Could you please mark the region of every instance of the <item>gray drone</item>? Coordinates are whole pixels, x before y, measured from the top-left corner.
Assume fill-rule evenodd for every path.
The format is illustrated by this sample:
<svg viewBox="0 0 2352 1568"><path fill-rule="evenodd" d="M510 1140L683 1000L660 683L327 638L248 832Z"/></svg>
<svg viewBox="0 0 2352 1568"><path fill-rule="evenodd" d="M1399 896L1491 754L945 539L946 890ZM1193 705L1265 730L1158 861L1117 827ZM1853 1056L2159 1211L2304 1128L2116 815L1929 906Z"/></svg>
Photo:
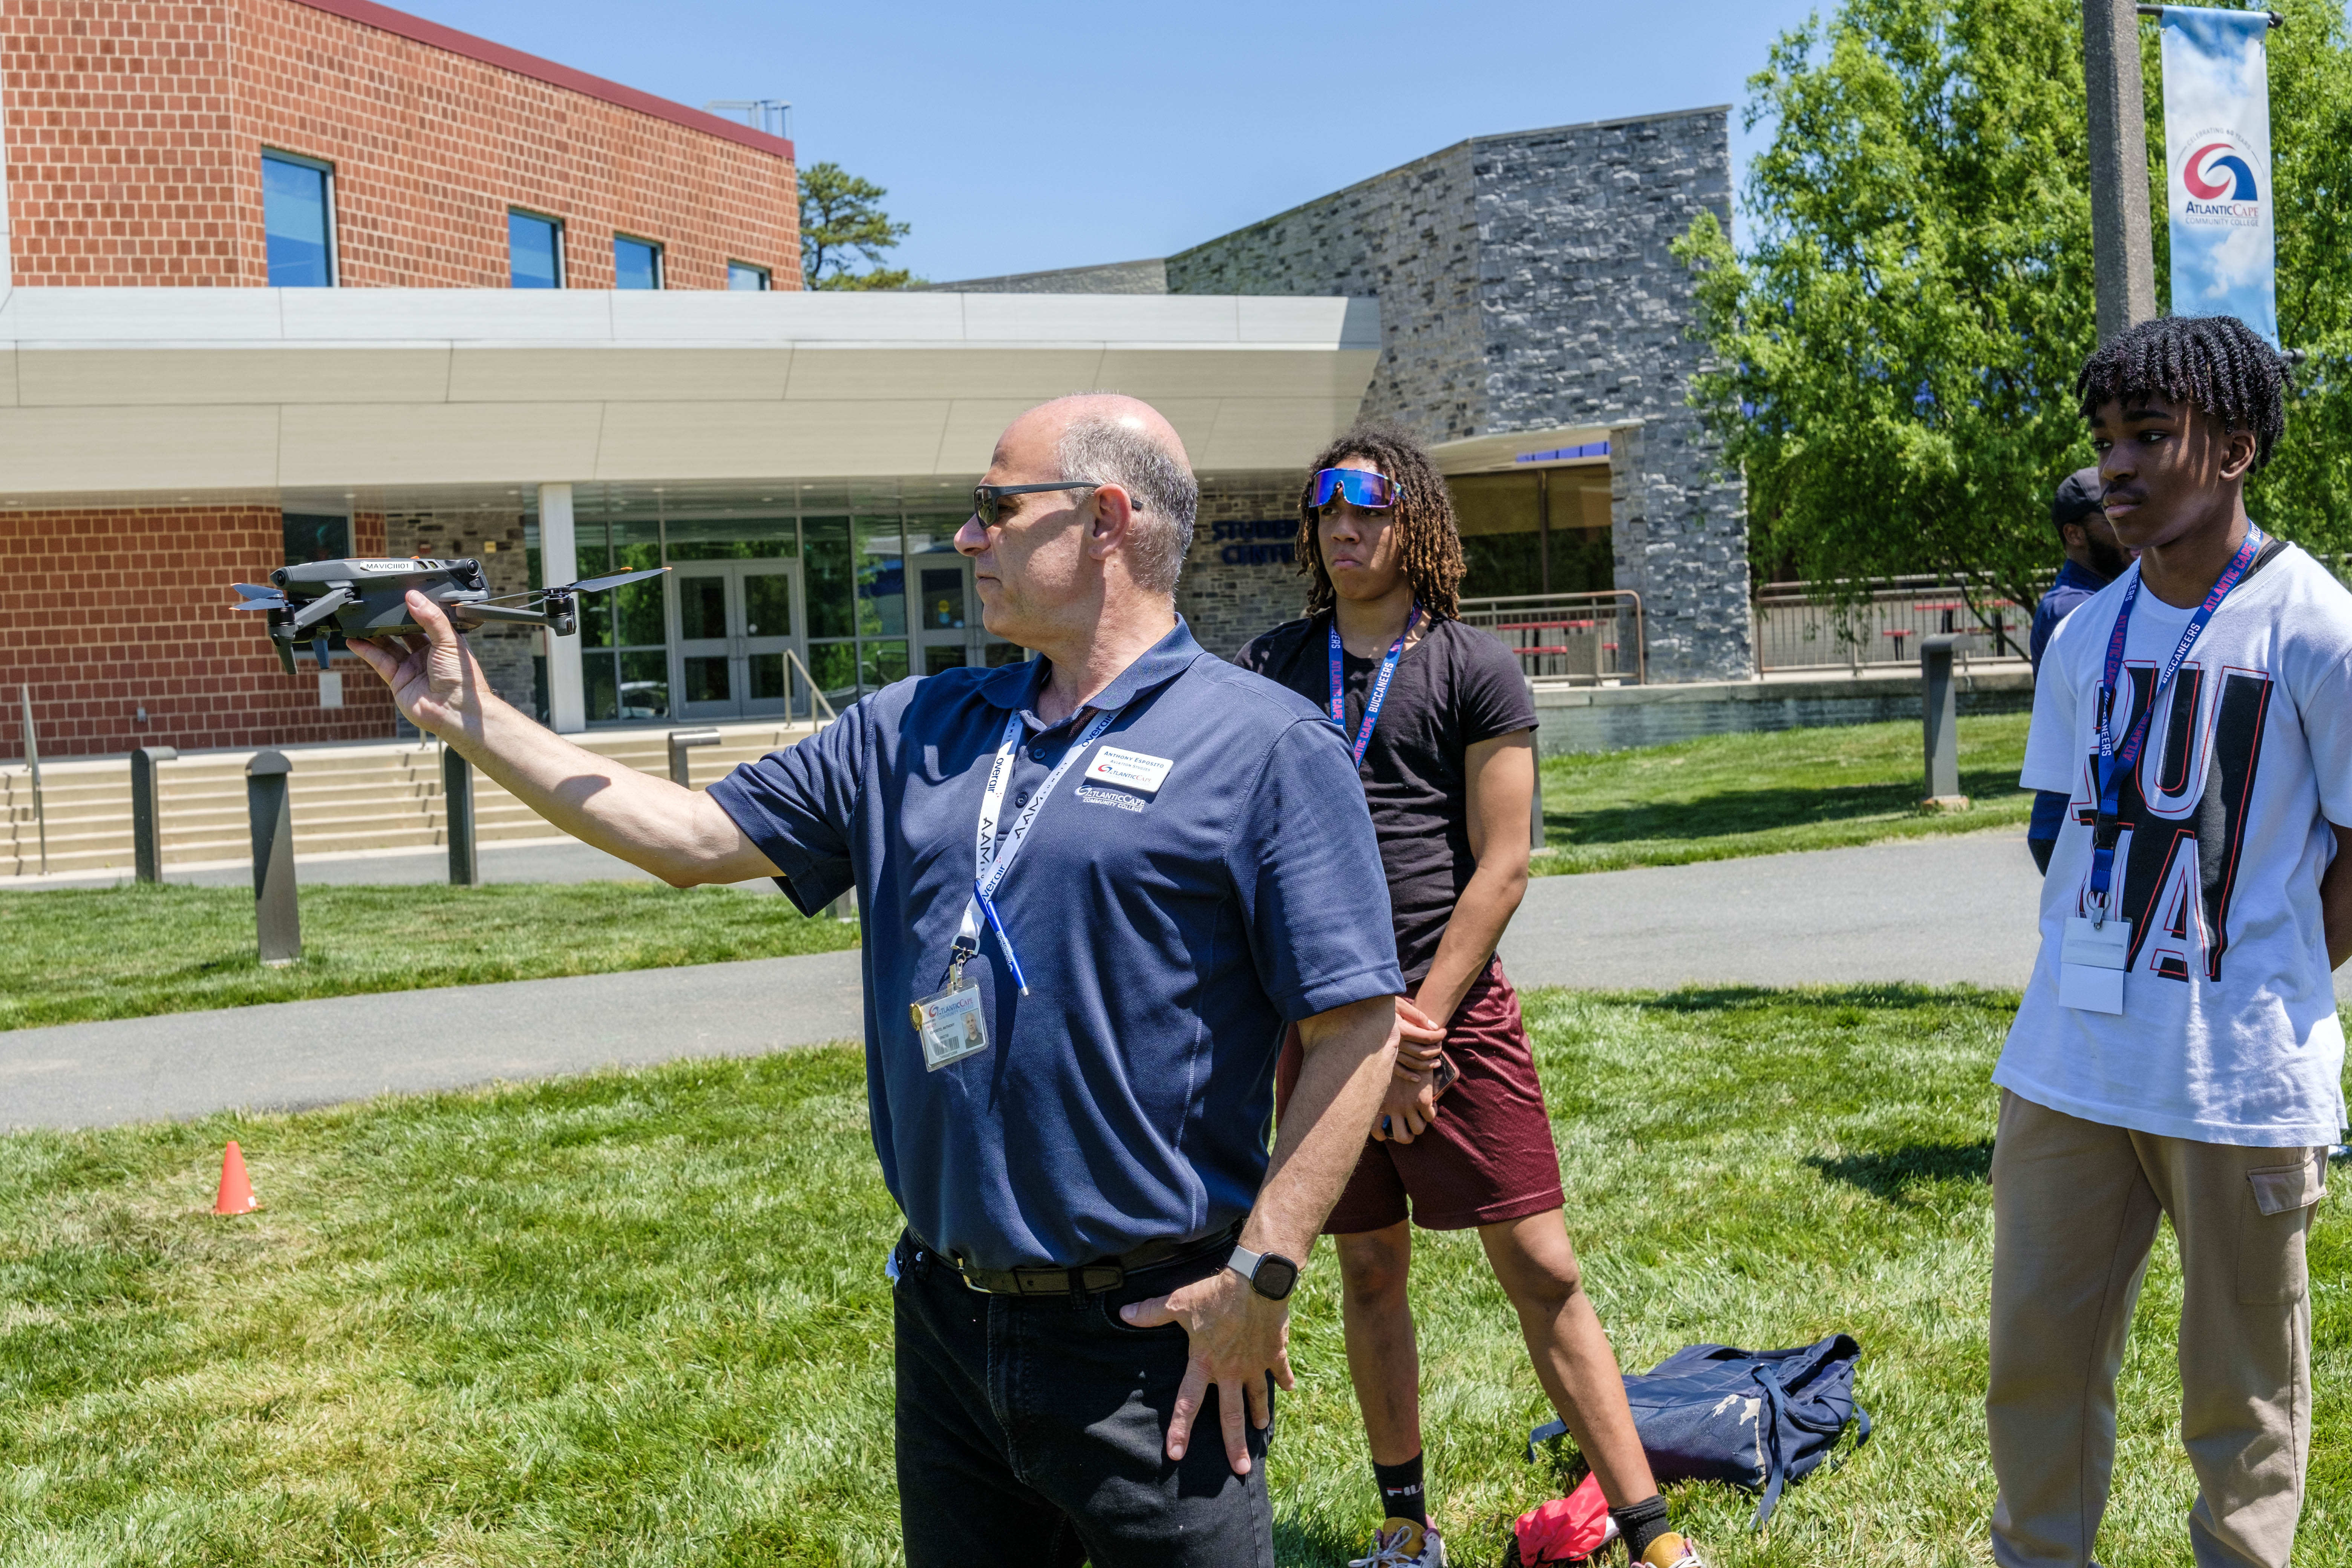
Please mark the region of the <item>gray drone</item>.
<svg viewBox="0 0 2352 1568"><path fill-rule="evenodd" d="M658 567L599 577L552 588L492 596L478 561L417 559L341 559L289 565L269 573L270 585L231 584L243 600L235 609L267 612L267 632L287 673L294 673L294 648L308 641L321 670L327 669L332 644L337 638L394 637L422 632L404 603L407 592L419 591L446 612L462 631L488 622L540 626L561 637L577 630L576 597L656 576L667 568Z"/></svg>

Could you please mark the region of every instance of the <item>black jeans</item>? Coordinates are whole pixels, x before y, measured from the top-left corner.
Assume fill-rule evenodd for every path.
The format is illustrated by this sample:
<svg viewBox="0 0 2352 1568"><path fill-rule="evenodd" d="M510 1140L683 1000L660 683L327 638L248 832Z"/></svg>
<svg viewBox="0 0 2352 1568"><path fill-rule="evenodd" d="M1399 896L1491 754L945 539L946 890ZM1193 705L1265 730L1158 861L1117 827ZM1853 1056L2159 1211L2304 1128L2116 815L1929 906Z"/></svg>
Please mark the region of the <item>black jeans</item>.
<svg viewBox="0 0 2352 1568"><path fill-rule="evenodd" d="M913 1244L902 1240L895 1290L897 1466L908 1568L1076 1568L1272 1567L1271 1516L1264 1473L1268 1430L1247 1429L1252 1473L1235 1477L1226 1456L1214 1387L1201 1410L1183 1461L1165 1458L1166 1426L1189 1357L1189 1337L1180 1325L1138 1331L1117 1319L1119 1305L1160 1295L1222 1268L1222 1258L1135 1272L1118 1290L1089 1298L990 1295L971 1291L950 1268L912 1261Z"/></svg>

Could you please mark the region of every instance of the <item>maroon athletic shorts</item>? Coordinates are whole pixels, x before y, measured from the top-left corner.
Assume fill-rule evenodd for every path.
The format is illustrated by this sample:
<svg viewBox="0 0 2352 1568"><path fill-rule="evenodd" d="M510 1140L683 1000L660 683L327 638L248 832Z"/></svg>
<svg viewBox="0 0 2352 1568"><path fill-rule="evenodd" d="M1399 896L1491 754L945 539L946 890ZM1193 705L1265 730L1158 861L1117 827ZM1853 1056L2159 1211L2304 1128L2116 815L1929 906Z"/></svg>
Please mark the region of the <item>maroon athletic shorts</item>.
<svg viewBox="0 0 2352 1568"><path fill-rule="evenodd" d="M1491 960L1449 1022L1444 1048L1461 1077L1438 1101L1436 1120L1410 1143L1368 1139L1357 1168L1324 1227L1325 1234L1354 1234L1388 1228L1410 1217L1425 1230L1456 1230L1519 1218L1565 1205L1557 1148L1515 991L1496 961ZM1286 1037L1277 1069L1277 1104L1286 1105L1304 1058L1295 1026Z"/></svg>

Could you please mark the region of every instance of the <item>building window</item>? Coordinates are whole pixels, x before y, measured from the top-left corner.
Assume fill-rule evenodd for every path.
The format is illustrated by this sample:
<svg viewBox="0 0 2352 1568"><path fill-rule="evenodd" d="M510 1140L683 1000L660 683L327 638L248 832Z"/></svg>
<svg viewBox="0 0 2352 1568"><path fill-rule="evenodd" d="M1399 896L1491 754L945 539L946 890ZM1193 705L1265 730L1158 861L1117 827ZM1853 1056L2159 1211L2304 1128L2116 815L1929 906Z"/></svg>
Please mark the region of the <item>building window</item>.
<svg viewBox="0 0 2352 1568"><path fill-rule="evenodd" d="M268 282L270 287L331 287L334 284L331 210L332 169L328 164L286 153L264 152L261 162Z"/></svg>
<svg viewBox="0 0 2352 1568"><path fill-rule="evenodd" d="M768 268L746 263L730 260L728 264L728 289L739 291L763 291L771 289L771 274Z"/></svg>
<svg viewBox="0 0 2352 1568"><path fill-rule="evenodd" d="M354 554L351 520L345 516L289 512L282 513L284 563L293 564L349 558Z"/></svg>
<svg viewBox="0 0 2352 1568"><path fill-rule="evenodd" d="M622 289L659 289L662 286L662 247L655 243L616 235L614 243L615 287Z"/></svg>
<svg viewBox="0 0 2352 1568"><path fill-rule="evenodd" d="M558 289L563 286L562 246L562 224L555 219L519 210L509 211L510 286L516 289Z"/></svg>

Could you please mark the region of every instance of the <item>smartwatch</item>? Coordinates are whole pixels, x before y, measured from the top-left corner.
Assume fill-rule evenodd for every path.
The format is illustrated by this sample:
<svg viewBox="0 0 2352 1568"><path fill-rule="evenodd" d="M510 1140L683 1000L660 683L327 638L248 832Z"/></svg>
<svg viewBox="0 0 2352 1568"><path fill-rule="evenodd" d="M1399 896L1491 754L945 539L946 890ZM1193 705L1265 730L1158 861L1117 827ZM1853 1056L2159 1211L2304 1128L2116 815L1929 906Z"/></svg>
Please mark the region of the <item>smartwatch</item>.
<svg viewBox="0 0 2352 1568"><path fill-rule="evenodd" d="M1293 1291L1299 1273L1298 1264L1278 1254L1254 1252L1237 1244L1225 1265L1248 1279L1254 1291L1269 1300L1283 1301Z"/></svg>

